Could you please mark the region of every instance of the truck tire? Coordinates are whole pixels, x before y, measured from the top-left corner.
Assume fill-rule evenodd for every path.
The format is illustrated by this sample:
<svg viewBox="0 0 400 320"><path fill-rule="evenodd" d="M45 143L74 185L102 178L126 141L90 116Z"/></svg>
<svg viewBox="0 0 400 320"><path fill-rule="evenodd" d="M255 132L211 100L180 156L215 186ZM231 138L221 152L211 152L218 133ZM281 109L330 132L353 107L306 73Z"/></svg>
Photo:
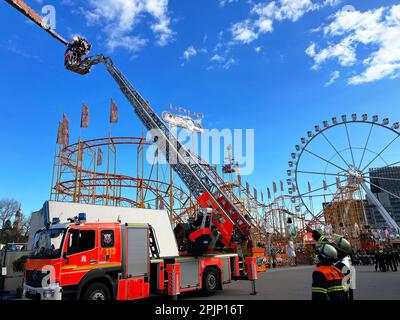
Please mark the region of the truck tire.
<svg viewBox="0 0 400 320"><path fill-rule="evenodd" d="M109 289L105 284L101 283L93 283L88 286L85 290L82 296L82 300L91 301L101 300L105 301L107 300L111 300L111 293Z"/></svg>
<svg viewBox="0 0 400 320"><path fill-rule="evenodd" d="M218 289L220 286L220 279L218 271L214 268L209 268L204 271L203 275L202 284L202 291L205 295L209 296L215 294L215 293Z"/></svg>

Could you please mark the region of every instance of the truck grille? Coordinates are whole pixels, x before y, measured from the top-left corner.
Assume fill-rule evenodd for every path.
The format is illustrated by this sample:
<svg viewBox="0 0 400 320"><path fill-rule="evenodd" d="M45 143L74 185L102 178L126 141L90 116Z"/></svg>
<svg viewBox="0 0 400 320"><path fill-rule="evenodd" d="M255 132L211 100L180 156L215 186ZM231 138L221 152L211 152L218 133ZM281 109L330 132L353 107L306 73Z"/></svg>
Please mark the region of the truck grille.
<svg viewBox="0 0 400 320"><path fill-rule="evenodd" d="M26 277L25 281L26 285L37 288L42 287L42 282L43 278L47 276L50 272L51 271L43 271L43 272L40 270L27 270L26 273ZM49 285L50 283L50 278L49 276L46 284L45 282L45 285Z"/></svg>

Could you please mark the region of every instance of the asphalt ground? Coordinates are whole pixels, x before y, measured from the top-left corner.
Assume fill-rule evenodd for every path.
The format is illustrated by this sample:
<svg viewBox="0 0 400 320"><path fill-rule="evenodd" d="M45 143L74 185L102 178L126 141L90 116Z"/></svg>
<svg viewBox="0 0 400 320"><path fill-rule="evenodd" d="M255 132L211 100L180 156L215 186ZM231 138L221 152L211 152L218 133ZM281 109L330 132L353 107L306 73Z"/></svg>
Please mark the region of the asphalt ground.
<svg viewBox="0 0 400 320"><path fill-rule="evenodd" d="M248 281L235 281L230 284L225 285L223 290L210 297L206 297L194 294L181 295L181 299L224 300L249 300L253 299L266 300L311 300L311 295L312 273L315 266L297 266L299 267L271 269L259 274L259 278L256 283L257 295L250 295L251 289L251 283ZM373 266L360 266L356 268L356 288L354 292L354 296L355 300L400 300L400 272L376 272Z"/></svg>
<svg viewBox="0 0 400 320"><path fill-rule="evenodd" d="M259 278L256 282L256 287L257 295L250 295L251 289L251 283L248 281L233 281L232 283L224 285L224 289L209 297L205 297L198 293L190 293L182 294L178 299L187 300L292 300L311 300L311 291L312 273L315 266L299 266L294 267L271 269L259 274ZM400 300L400 268L398 272L376 272L373 266L360 266L356 268L356 288L354 292L354 296L355 300ZM12 295L5 295L3 300L13 300L17 298Z"/></svg>

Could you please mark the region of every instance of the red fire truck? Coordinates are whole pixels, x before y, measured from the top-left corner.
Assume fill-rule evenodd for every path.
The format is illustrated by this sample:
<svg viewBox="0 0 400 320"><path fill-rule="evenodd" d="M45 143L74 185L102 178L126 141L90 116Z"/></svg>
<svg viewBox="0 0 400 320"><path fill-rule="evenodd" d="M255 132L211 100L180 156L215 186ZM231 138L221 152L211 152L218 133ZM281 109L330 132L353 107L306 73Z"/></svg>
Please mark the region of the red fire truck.
<svg viewBox="0 0 400 320"><path fill-rule="evenodd" d="M82 75L89 73L94 65L103 64L130 104L143 125L148 129L157 147L197 201L202 210L210 210L210 214L205 214L196 221L189 221L188 228L181 228L181 244L188 256L179 257L175 237L170 242L175 244L175 254L157 256L156 239L167 235L167 224L173 235L169 221L164 223L164 227L154 227L160 219L128 221L115 225L119 218L100 221L91 219L89 223L82 223L83 219L73 219L67 224L49 224L35 235L35 250L33 256L27 261L26 284L26 296L36 298L60 298L71 292L78 298L102 298L132 299L147 296L151 293L167 292L174 296L181 291L197 290L201 289L208 293L212 293L239 273L239 260L237 254L225 254L233 250L240 255L241 270L245 270L241 247L251 241L251 229L255 227L250 213L236 195L225 188L223 179L200 157L191 151L187 150L139 92L113 62L110 57L99 54L88 56L91 45L87 40L76 35L70 43L48 26L43 19L21 0L5 0L11 5L47 32L65 46L65 68ZM114 246L107 248L102 241L105 236L112 237ZM96 212L93 217L104 219L109 209L105 208L102 213ZM151 258L145 258L144 252L150 248L152 253ZM74 211L70 217L80 213L87 213L86 206L84 210ZM54 288L43 289L45 282L50 283ZM42 272L44 268L49 268L47 274ZM141 227L135 226L131 223L139 223ZM159 243L165 245L165 241L160 239ZM247 274L253 275L252 268ZM53 243L54 238L59 242Z"/></svg>
<svg viewBox="0 0 400 320"><path fill-rule="evenodd" d="M146 298L154 294L164 294L174 297L184 292L201 290L209 296L240 275L238 254L205 253L200 256L191 256L179 255L174 234L166 211L111 207L69 203L47 202L42 210L46 226L35 233L33 244L33 251L26 264L24 292L27 299L58 300L69 298L84 300L129 300ZM61 223L56 214L63 215L84 209L88 212L79 214L67 223ZM103 222L111 219L115 222ZM52 223L47 222L51 219Z"/></svg>

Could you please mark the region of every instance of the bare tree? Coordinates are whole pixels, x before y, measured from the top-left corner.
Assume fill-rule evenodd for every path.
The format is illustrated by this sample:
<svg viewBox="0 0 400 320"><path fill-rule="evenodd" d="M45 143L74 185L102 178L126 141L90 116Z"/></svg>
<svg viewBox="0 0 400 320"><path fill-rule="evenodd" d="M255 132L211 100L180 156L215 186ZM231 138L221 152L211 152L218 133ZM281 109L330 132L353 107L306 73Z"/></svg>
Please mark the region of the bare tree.
<svg viewBox="0 0 400 320"><path fill-rule="evenodd" d="M1 229L4 229L5 225L7 221L12 221L15 216L16 212L20 209L21 205L19 202L13 199L1 199L0 202L0 223Z"/></svg>

